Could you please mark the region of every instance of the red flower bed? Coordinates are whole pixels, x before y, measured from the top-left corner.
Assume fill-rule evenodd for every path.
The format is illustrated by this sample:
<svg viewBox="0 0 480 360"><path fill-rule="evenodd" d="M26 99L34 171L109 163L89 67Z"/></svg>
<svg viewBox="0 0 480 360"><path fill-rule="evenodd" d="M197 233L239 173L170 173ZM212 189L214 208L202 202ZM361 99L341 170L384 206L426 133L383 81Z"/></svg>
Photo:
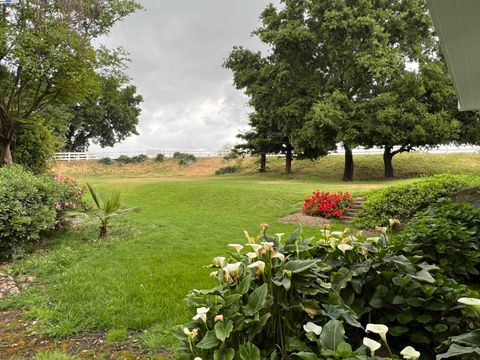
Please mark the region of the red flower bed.
<svg viewBox="0 0 480 360"><path fill-rule="evenodd" d="M344 214L351 206L353 202L352 196L347 192L344 193L340 192L336 193L324 192L318 191L313 192L311 196L305 199L303 206L303 212L313 216L321 216L327 218L342 219L344 218Z"/></svg>

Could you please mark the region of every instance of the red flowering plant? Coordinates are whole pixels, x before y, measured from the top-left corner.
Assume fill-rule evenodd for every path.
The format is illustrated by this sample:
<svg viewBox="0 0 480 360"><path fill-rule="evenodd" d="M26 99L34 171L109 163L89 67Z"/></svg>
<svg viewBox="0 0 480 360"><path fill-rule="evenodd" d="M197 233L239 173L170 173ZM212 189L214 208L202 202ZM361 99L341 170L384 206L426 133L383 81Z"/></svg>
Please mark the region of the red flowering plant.
<svg viewBox="0 0 480 360"><path fill-rule="evenodd" d="M351 206L353 202L352 196L348 192L342 193L344 192L333 193L317 190L312 193L312 195L306 198L303 205L303 212L312 216L321 216L330 219L344 219L344 214Z"/></svg>
<svg viewBox="0 0 480 360"><path fill-rule="evenodd" d="M82 210L86 208L86 203L82 200L84 195L84 189L78 185L76 181L71 176L55 176L55 181L57 185L57 201L54 206L55 207L57 222L56 221L57 227L65 226L69 223L67 219L69 211L78 210Z"/></svg>

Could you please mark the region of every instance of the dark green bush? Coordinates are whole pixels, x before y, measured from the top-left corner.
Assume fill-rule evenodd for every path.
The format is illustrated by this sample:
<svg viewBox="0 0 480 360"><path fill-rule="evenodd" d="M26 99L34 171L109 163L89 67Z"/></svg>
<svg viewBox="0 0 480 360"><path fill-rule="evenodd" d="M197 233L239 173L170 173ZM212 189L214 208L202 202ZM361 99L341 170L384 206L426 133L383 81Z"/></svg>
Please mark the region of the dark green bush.
<svg viewBox="0 0 480 360"><path fill-rule="evenodd" d="M155 160L157 162L163 162L165 159L165 155L162 153L160 153L156 155Z"/></svg>
<svg viewBox="0 0 480 360"><path fill-rule="evenodd" d="M180 152L174 152L173 157L173 158L178 159L182 158L183 156L187 155L187 154Z"/></svg>
<svg viewBox="0 0 480 360"><path fill-rule="evenodd" d="M355 225L364 228L372 228L376 226L383 226L388 225L390 219L399 219L403 222L407 221L416 213L443 197L451 195L456 192L469 187L480 183L480 177L456 175L436 175L411 183L392 186L371 192L366 195L366 201L363 205L361 210L355 215Z"/></svg>
<svg viewBox="0 0 480 360"><path fill-rule="evenodd" d="M55 205L59 200L60 196L58 186L52 177L44 176L36 176L18 166L0 168L0 258L8 258L14 250L29 243L38 241L42 232L50 230L55 227L56 215Z"/></svg>
<svg viewBox="0 0 480 360"><path fill-rule="evenodd" d="M107 157L100 159L98 162L101 164L106 165L110 165L112 164L112 160L108 157Z"/></svg>
<svg viewBox="0 0 480 360"><path fill-rule="evenodd" d="M133 163L142 163L148 159L148 156L144 154L139 154L141 155L134 156L130 158L130 162Z"/></svg>
<svg viewBox="0 0 480 360"><path fill-rule="evenodd" d="M479 275L480 265L480 211L468 204L457 204L449 200L445 199L429 207L415 216L402 236L402 240L405 244L407 253L422 256L427 262L436 264L440 267L439 271L461 283L474 279Z"/></svg>
<svg viewBox="0 0 480 360"><path fill-rule="evenodd" d="M131 158L128 156L126 155L122 155L117 158L117 162L119 162L121 164L126 164L131 163Z"/></svg>
<svg viewBox="0 0 480 360"><path fill-rule="evenodd" d="M218 175L230 174L239 172L239 167L234 165L230 166L222 167L215 171L215 174Z"/></svg>
<svg viewBox="0 0 480 360"><path fill-rule="evenodd" d="M236 159L240 156L239 155L235 150L230 150L228 154L226 154L223 158L224 161L228 161L231 160Z"/></svg>
<svg viewBox="0 0 480 360"><path fill-rule="evenodd" d="M189 154L185 153L186 154L179 153L182 154L178 157L177 155L177 157L179 160L179 164L182 165L189 165L196 162L197 159L196 158L193 154ZM175 158L175 153L174 156Z"/></svg>

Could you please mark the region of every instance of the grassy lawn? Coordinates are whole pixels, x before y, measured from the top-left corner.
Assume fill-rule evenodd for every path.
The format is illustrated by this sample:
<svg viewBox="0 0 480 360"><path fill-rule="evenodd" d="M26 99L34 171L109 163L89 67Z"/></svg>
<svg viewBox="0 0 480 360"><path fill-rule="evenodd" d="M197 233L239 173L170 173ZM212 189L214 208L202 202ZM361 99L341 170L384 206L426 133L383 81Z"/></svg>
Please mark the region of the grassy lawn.
<svg viewBox="0 0 480 360"><path fill-rule="evenodd" d="M153 328L154 338L144 340L148 346L170 345L172 340L161 333L189 319L182 300L191 289L211 286L208 269L204 268L214 256L224 254L229 250L226 244L234 242L244 243L243 230L256 234L260 223L270 223L273 232L289 232L295 229L296 225L285 225L278 222L279 217L297 211L303 198L315 189L348 190L358 193L386 183L357 182L350 184L328 182L268 180L237 177L188 179L116 178L82 178L81 182L91 182L101 191L121 190L123 194L123 201L126 206L141 205L141 211L115 220L112 224L112 234L107 240L96 241L96 223L87 223L82 229L55 236L51 241L50 251L13 263L13 270L36 275L44 286L25 292L15 303L27 304L28 314L41 320L42 331L54 336L64 336L96 329L106 330L123 329L135 330ZM304 230L309 234L316 234L318 230L310 228Z"/></svg>
<svg viewBox="0 0 480 360"><path fill-rule="evenodd" d="M37 277L39 285L26 291L19 296L0 301L0 309L12 306L26 306L28 316L39 320L39 331L49 335L63 337L95 330L111 332L127 329L132 332L148 329L148 333L138 336L144 346L153 348L173 345L172 337L164 334L174 326L188 321L190 316L185 310L184 297L194 288L210 287L209 269L202 266L210 264L212 258L229 252L228 243L244 243L243 230L256 234L260 223L270 223L272 233L293 231L297 226L278 223L280 217L298 211L304 198L316 189L335 191L349 191L356 195L378 187L412 180L339 182L329 178L322 181L316 180L311 169L306 168L289 177L279 176L280 162L272 163L279 168L264 176L245 174L238 176L214 177L190 177L179 174L165 177L127 172L113 173L83 173L71 168L70 174L76 175L81 184L91 183L101 192L121 190L124 206L141 206L141 211L113 220L110 236L104 240L97 240L97 224L90 220L79 229L55 235L48 239L46 249L11 264L10 270L16 273L27 273ZM477 172L478 155L472 155L472 163L467 173ZM318 228L304 228L305 235L317 235ZM452 168L452 161L444 162Z"/></svg>

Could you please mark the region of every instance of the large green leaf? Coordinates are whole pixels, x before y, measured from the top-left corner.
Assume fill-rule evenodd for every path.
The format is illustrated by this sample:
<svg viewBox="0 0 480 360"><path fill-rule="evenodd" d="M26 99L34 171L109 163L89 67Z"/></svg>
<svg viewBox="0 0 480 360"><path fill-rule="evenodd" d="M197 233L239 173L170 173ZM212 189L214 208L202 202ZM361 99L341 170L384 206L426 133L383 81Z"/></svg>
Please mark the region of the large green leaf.
<svg viewBox="0 0 480 360"><path fill-rule="evenodd" d="M252 320L248 327L248 334L250 339L252 339L258 334L262 331L268 320L270 319L271 315L270 313L267 313L257 319Z"/></svg>
<svg viewBox="0 0 480 360"><path fill-rule="evenodd" d="M285 264L284 269L287 270L291 271L294 273L300 273L305 271L315 266L319 261L320 260L292 260Z"/></svg>
<svg viewBox="0 0 480 360"><path fill-rule="evenodd" d="M263 284L263 285L256 289L250 294L247 305L244 307L244 311L245 315L250 316L254 315L261 309L262 309L265 304L268 292L267 284Z"/></svg>
<svg viewBox="0 0 480 360"><path fill-rule="evenodd" d="M253 344L250 342L247 343L239 346L239 352L240 360L261 360L260 350Z"/></svg>
<svg viewBox="0 0 480 360"><path fill-rule="evenodd" d="M217 321L215 324L214 328L216 337L217 337L223 344L225 341L230 335L233 329L233 323L230 321Z"/></svg>
<svg viewBox="0 0 480 360"><path fill-rule="evenodd" d="M216 347L220 344L220 342L217 338L214 331L208 331L201 341L196 345L198 348L207 350Z"/></svg>
<svg viewBox="0 0 480 360"><path fill-rule="evenodd" d="M479 356L480 358L480 347L473 347L463 346L455 344L452 344L449 348L447 352L442 354L437 355L436 360L440 360L442 359L454 357L461 356L469 354L475 354Z"/></svg>
<svg viewBox="0 0 480 360"><path fill-rule="evenodd" d="M341 321L335 320L330 320L323 328L322 332L320 335L320 343L322 346L322 348L328 349L333 351L337 351L336 350L339 343L344 342L344 337L345 331Z"/></svg>
<svg viewBox="0 0 480 360"><path fill-rule="evenodd" d="M349 270L349 269L342 267L333 275L332 281L333 289L338 293L342 289L346 287L351 280L354 274L354 273Z"/></svg>
<svg viewBox="0 0 480 360"><path fill-rule="evenodd" d="M464 334L452 337L450 340L454 343L456 343L462 345L477 347L480 347L480 330L477 330Z"/></svg>
<svg viewBox="0 0 480 360"><path fill-rule="evenodd" d="M315 353L309 352L297 352L299 353L294 353L294 355L304 360L317 360L319 359L317 355Z"/></svg>
<svg viewBox="0 0 480 360"><path fill-rule="evenodd" d="M230 348L226 348L224 349L220 349L215 351L214 354L214 360L233 360L235 355L235 353L234 349Z"/></svg>
<svg viewBox="0 0 480 360"><path fill-rule="evenodd" d="M293 351L308 352L312 350L306 345L306 344L296 337L288 337L287 340L287 346L289 351Z"/></svg>

